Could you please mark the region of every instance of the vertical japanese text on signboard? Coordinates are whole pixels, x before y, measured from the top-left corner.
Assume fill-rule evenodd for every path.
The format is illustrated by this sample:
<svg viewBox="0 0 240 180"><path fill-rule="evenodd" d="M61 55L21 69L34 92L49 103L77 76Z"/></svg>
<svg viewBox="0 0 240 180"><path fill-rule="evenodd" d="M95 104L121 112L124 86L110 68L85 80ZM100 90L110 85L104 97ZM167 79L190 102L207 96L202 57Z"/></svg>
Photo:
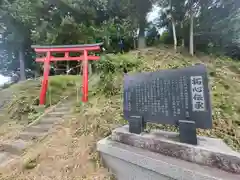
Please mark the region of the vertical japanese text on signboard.
<svg viewBox="0 0 240 180"><path fill-rule="evenodd" d="M204 95L203 80L202 76L191 76L191 85L192 101L192 105L193 111L205 111L205 104Z"/></svg>

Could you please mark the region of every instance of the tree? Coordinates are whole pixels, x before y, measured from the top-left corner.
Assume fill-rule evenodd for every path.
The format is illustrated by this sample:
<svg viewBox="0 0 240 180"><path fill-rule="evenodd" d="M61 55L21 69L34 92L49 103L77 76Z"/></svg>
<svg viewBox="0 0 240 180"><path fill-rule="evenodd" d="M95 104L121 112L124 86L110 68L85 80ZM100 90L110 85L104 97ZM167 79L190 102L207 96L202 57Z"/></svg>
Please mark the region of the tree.
<svg viewBox="0 0 240 180"><path fill-rule="evenodd" d="M30 49L31 41L30 35L31 33L31 29L34 24L36 24L36 15L34 9L34 3L38 3L36 1L26 0L20 1L22 0L13 0L9 1L5 0L7 1L2 2L0 8L1 18L1 22L3 29L1 33L1 48L7 51L9 55L8 57L13 59L11 64L20 64L17 66L11 66L10 70L16 71L19 67L20 73L20 80L26 80L25 73L25 67L32 67L33 63L31 55L31 47ZM15 63L17 59L19 63Z"/></svg>
<svg viewBox="0 0 240 180"><path fill-rule="evenodd" d="M189 33L190 31L189 38L190 36L189 41L190 39L189 44L189 51L190 55L194 56L194 17L198 15L200 10L199 1L200 0L190 0L186 1L187 12L189 20L190 28Z"/></svg>
<svg viewBox="0 0 240 180"><path fill-rule="evenodd" d="M162 12L159 24L162 27L167 27L168 32L174 32L174 24L175 24L176 33L176 37L174 37L174 33L168 35L175 39L175 48L176 46L176 40L182 39L182 46L186 44L189 48L189 52L193 55L194 51L194 47L207 52L211 51L220 52L227 54L232 50L235 49L234 52L237 52L239 47L237 44L238 40L239 30L239 24L238 26L240 2L233 0L221 1L223 0L191 0L185 1L171 0L172 6L172 11L169 11L169 1L165 0L159 0L161 6L162 5L164 11ZM172 22L169 14L174 17L175 23Z"/></svg>
<svg viewBox="0 0 240 180"><path fill-rule="evenodd" d="M150 27L147 32L147 45L151 45L150 46L154 45L155 41L159 38L159 34L155 26L153 25L151 26Z"/></svg>
<svg viewBox="0 0 240 180"><path fill-rule="evenodd" d="M229 56L233 49L235 52L240 47L236 44L240 26L239 25L239 11L240 5L238 1L231 0L223 1L218 0L218 1L209 0L207 1L200 1L199 5L200 7L200 11L198 17L196 18L195 33L195 38L197 38L196 46L201 49L205 51L209 51L209 44L211 47L211 53L216 52L222 52L222 54L226 53Z"/></svg>
<svg viewBox="0 0 240 180"><path fill-rule="evenodd" d="M36 65L34 61L34 54L31 48L31 44L49 44L47 45L60 44L95 43L97 41L104 41L107 49L111 49L116 50L119 39L123 38L129 49L137 47L136 43L136 39L137 30L139 30L138 47L143 48L146 46L145 35L148 25L146 22L146 16L154 3L158 3L162 8L161 17L158 26L167 28L164 40L169 43L173 43L175 50L180 43L189 47L189 51L193 56L194 47L199 50L210 52L223 52L228 55L236 57L240 56L240 40L239 33L240 27L239 22L239 13L240 3L235 0L166 0L146 0L142 1L132 0L52 0L45 1L41 0L5 0L0 2L0 38L1 56L5 58L0 61L2 71L15 71L20 68L21 76L24 80L24 69L29 68L34 69ZM55 66L65 65L64 63L60 63ZM154 28L149 32L157 32ZM70 66L74 66L74 62L71 62Z"/></svg>
<svg viewBox="0 0 240 180"><path fill-rule="evenodd" d="M183 26L185 15L185 1L183 0L159 0L158 3L162 8L162 25L166 24L166 20L168 20L171 24L171 30L173 34L174 45L174 49L177 50L178 41L176 27L180 23L182 27L180 28L183 28ZM184 39L183 36L182 39ZM181 34L182 36L182 33Z"/></svg>
<svg viewBox="0 0 240 180"><path fill-rule="evenodd" d="M152 1L150 0L146 0L139 2L141 1L135 0L131 0L132 6L133 7L131 16L132 16L133 20L134 18L138 23L139 32L138 41L138 48L144 48L146 47L145 34L146 24L147 26L146 19L147 13L149 12L152 6Z"/></svg>

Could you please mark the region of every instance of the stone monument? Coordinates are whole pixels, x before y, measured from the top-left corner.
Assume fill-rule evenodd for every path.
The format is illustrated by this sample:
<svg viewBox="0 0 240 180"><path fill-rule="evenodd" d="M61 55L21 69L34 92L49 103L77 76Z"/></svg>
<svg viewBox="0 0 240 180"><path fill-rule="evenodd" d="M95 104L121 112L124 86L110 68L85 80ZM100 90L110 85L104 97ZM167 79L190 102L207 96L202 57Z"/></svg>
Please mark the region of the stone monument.
<svg viewBox="0 0 240 180"><path fill-rule="evenodd" d="M126 75L124 79L124 117L128 120L129 124L130 132L140 134L144 129L145 123L148 122L164 124L179 125L180 137L181 142L193 144L197 144L196 132L196 128L212 128L211 108L209 94L207 72L204 65L198 65L181 69L169 70L165 70L157 72L147 73L140 73L133 75Z"/></svg>
<svg viewBox="0 0 240 180"><path fill-rule="evenodd" d="M208 85L207 68L203 65L199 64L194 66L178 69L157 71L159 72L140 73L129 75L125 75L124 80L123 108L124 112L124 117L130 124L116 129L115 129L110 137L100 141L97 146L103 159L117 177L122 180L129 179L143 180L180 179L186 180L201 179L217 180L219 179L240 180L240 154L234 151L225 144L223 140L197 136L195 128L208 129L212 128L211 105ZM166 124L179 126L179 133L154 130L148 133L144 132L146 123Z"/></svg>

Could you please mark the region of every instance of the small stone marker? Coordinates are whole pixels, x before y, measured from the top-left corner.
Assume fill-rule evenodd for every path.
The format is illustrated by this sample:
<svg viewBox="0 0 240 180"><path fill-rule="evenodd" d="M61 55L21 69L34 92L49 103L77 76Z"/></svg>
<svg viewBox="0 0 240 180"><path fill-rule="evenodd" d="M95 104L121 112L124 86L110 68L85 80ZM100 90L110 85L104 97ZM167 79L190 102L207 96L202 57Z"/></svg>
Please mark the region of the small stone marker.
<svg viewBox="0 0 240 180"><path fill-rule="evenodd" d="M139 73L131 75L124 75L124 117L129 121L129 129L131 133L140 134L144 129L146 122L175 125L179 125L180 137L180 141L186 143L197 145L196 128L208 129L212 128L212 124L211 107L208 84L207 69L203 64L193 66L184 68L145 73Z"/></svg>

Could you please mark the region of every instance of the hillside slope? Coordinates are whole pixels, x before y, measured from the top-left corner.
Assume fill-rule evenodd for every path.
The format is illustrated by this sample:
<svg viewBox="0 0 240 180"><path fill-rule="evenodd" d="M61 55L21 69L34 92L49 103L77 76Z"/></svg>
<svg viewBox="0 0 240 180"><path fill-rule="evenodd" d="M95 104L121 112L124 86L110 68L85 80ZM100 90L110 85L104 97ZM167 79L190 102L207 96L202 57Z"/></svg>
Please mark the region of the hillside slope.
<svg viewBox="0 0 240 180"><path fill-rule="evenodd" d="M89 102L85 104L78 103L74 108L75 110L71 118L66 120L62 125L56 127L52 134L44 140L40 142L25 154L19 161L0 171L0 180L23 179L51 179L58 180L67 179L71 180L76 179L83 179L87 180L97 179L101 180L112 179L107 170L102 167L101 162L96 151L96 142L104 137L108 136L115 127L127 123L122 117L122 95L123 69L133 72L153 71L158 70L188 66L197 63L204 63L208 67L209 73L213 112L213 118L214 128L211 130L198 130L198 134L221 138L236 150L240 151L240 63L224 57L220 58L206 56L192 57L174 53L166 49L151 48L140 51L135 51L121 55L109 55L103 56L97 66L98 70L104 73L100 78L100 82L95 86L90 89L90 95ZM176 127L159 125L148 125L147 129L153 127L172 131L177 131ZM28 166L29 162L34 162L34 165Z"/></svg>
<svg viewBox="0 0 240 180"><path fill-rule="evenodd" d="M226 57L218 57L202 55L191 57L193 56L183 55L164 48L159 49L157 48L152 48L139 51L133 51L127 54L118 56L107 56L106 59L108 67L115 67L115 72L110 74L108 78L106 75L103 81L106 81L102 89L108 92L110 95L117 91L115 94L122 94L122 71L123 67L131 71L141 72L184 67L193 65L197 63L202 63L206 65L208 69L209 79L209 86L211 94L212 107L213 129L211 130L198 130L198 134L214 137L222 138L227 143L234 149L240 150L240 62ZM176 131L175 127L157 125L158 128L169 130ZM122 99L118 100L122 102Z"/></svg>
<svg viewBox="0 0 240 180"><path fill-rule="evenodd" d="M55 77L50 77L49 82L49 86L48 91L46 97L46 102L45 106L39 106L39 97L41 86L41 79L29 80L15 84L6 89L0 90L0 141L4 139L9 138L13 135L19 130L25 126L29 124L37 118L43 113L45 109L55 104L65 97L76 93L76 89L81 87L81 76L53 76Z"/></svg>
<svg viewBox="0 0 240 180"><path fill-rule="evenodd" d="M162 69L174 68L183 67L191 65L198 63L202 63L206 65L208 69L209 78L210 82L209 86L211 94L212 106L213 110L212 114L214 128L211 130L199 130L198 133L204 135L208 136L221 138L233 148L239 150L240 150L240 61L235 61L226 57L216 57L212 56L200 55L197 57L185 56L181 54L175 54L168 50L151 49L144 52L136 52L134 56L140 57L144 61L143 66L144 71L152 71ZM162 127L166 129L166 126Z"/></svg>

